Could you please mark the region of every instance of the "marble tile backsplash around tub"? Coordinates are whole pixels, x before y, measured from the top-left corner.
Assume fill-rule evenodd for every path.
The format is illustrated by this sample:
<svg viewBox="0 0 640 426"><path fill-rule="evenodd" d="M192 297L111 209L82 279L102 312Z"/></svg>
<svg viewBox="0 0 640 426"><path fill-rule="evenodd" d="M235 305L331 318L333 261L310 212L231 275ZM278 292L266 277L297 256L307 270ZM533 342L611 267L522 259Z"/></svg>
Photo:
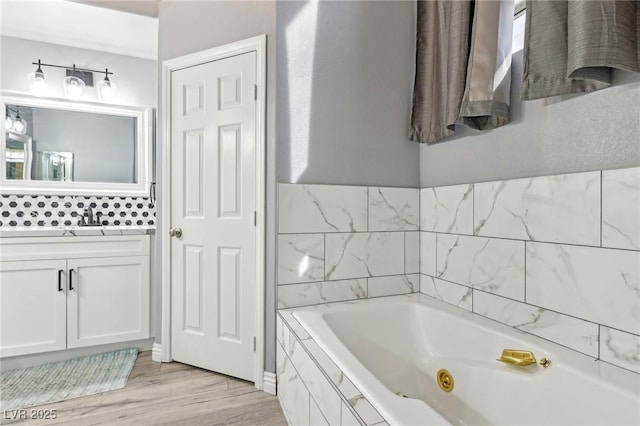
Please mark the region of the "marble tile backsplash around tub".
<svg viewBox="0 0 640 426"><path fill-rule="evenodd" d="M419 290L419 243L420 213L419 190L415 188L394 188L322 185L278 184L278 246L277 261L278 307L282 308L415 292Z"/></svg>
<svg viewBox="0 0 640 426"><path fill-rule="evenodd" d="M423 293L627 369L640 373L640 167L633 168L421 189L420 288Z"/></svg>
<svg viewBox="0 0 640 426"><path fill-rule="evenodd" d="M91 207L95 213L102 213L101 219L102 225L119 226L145 226L154 225L156 221L155 210L148 197L119 197L115 196L95 197L91 196L19 195L0 195L0 227L7 229L15 227L36 227L76 226L82 216L85 206Z"/></svg>

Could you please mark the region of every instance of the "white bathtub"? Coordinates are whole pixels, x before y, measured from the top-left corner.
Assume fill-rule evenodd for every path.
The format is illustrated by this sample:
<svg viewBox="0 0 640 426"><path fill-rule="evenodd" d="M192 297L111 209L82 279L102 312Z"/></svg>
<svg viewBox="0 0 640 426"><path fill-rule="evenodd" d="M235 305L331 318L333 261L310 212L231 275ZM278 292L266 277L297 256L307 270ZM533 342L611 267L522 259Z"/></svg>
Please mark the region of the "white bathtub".
<svg viewBox="0 0 640 426"><path fill-rule="evenodd" d="M558 345L418 294L408 296L387 297L351 303L347 302L296 309L293 315L313 338L388 422L393 425L419 425L442 424L467 425L607 425L640 424L640 375L598 361ZM551 367L545 369L538 365L522 368L510 366L496 361L504 348L531 350L538 359L545 357L552 361ZM445 393L437 386L436 373L441 368L449 370L454 378L455 385L452 393ZM410 398L398 396L399 391Z"/></svg>

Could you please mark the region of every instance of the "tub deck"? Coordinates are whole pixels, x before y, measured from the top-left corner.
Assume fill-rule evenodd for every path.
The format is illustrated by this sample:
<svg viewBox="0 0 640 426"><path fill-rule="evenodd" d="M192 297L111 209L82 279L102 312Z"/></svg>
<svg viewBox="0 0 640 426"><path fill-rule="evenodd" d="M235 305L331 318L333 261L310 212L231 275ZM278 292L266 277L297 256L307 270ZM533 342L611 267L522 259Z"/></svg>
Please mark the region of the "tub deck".
<svg viewBox="0 0 640 426"><path fill-rule="evenodd" d="M640 377L636 374L591 358L553 343L435 300L422 293L376 299L311 306L279 311L277 326L278 354L278 389L282 406L290 424L361 424L365 425L484 424L640 424ZM539 367L520 369L495 362L504 345L520 345L512 349L530 349L539 358L544 355L554 361L549 370ZM434 376L438 368L448 368L456 380L453 393L445 393L439 389ZM430 319L416 319L410 311L424 308ZM465 331L471 334L463 339L450 337ZM305 395L309 403L305 411Z"/></svg>

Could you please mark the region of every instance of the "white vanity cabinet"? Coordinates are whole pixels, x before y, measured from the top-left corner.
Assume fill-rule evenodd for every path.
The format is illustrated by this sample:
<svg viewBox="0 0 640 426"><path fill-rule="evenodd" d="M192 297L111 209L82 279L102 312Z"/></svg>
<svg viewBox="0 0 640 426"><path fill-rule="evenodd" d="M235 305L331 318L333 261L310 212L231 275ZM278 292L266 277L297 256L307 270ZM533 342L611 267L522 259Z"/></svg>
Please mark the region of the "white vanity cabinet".
<svg viewBox="0 0 640 426"><path fill-rule="evenodd" d="M0 357L13 356L149 338L150 279L149 274L149 235L133 235L127 236L14 238L1 238L0 251Z"/></svg>
<svg viewBox="0 0 640 426"><path fill-rule="evenodd" d="M0 357L66 349L66 293L62 284L66 267L66 260L37 260L25 261L0 262Z"/></svg>
<svg viewBox="0 0 640 426"><path fill-rule="evenodd" d="M131 257L116 257L77 259L69 259L67 263L69 276L69 283L67 301L67 347L72 348L140 339L149 337L149 256L133 256Z"/></svg>

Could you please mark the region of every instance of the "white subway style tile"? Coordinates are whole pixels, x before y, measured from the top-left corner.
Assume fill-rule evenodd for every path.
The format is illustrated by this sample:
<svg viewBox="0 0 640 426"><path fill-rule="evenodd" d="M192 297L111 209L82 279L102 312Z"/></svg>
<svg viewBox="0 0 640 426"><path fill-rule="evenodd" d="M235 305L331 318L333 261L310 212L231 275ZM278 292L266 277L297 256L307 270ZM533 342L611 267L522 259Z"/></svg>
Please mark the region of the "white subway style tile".
<svg viewBox="0 0 640 426"><path fill-rule="evenodd" d="M298 283L316 281L322 281L324 278L324 234L284 234L279 236L278 241L278 284Z"/></svg>
<svg viewBox="0 0 640 426"><path fill-rule="evenodd" d="M344 280L282 285L278 286L278 309L310 305L366 298L367 296L367 284L366 279L351 279L349 280Z"/></svg>
<svg viewBox="0 0 640 426"><path fill-rule="evenodd" d="M362 187L331 185L316 185L278 184L278 233L307 233L367 231L367 187Z"/></svg>
<svg viewBox="0 0 640 426"><path fill-rule="evenodd" d="M460 185L432 188L425 188L420 191L420 200L421 230L426 231L473 235L473 184L470 185Z"/></svg>
<svg viewBox="0 0 640 426"><path fill-rule="evenodd" d="M419 214L419 190L412 188L397 188L369 187L369 207L368 211L369 217L369 231L418 231L420 221Z"/></svg>
<svg viewBox="0 0 640 426"><path fill-rule="evenodd" d="M640 252L599 248L540 243L527 243L526 301L532 304L640 335Z"/></svg>
<svg viewBox="0 0 640 426"><path fill-rule="evenodd" d="M324 417L320 409L312 398L310 400L310 413L309 426L331 426L328 422Z"/></svg>
<svg viewBox="0 0 640 426"><path fill-rule="evenodd" d="M300 378L308 390L311 397L315 402L325 418L331 424L338 424L340 420L340 398L314 361L308 354L299 340L292 336L291 337L290 351L285 345L285 354L288 355Z"/></svg>
<svg viewBox="0 0 640 426"><path fill-rule="evenodd" d="M356 412L367 425L375 424L384 421L382 417L373 407L361 393L313 339L307 339L303 344L320 367L338 389L342 395L346 399Z"/></svg>
<svg viewBox="0 0 640 426"><path fill-rule="evenodd" d="M393 232L379 233L352 233L326 234L326 240L325 279L329 280L404 274L404 233Z"/></svg>
<svg viewBox="0 0 640 426"><path fill-rule="evenodd" d="M472 310L473 302L473 293L472 288L449 282L426 275L420 275L420 292L434 298L470 311Z"/></svg>
<svg viewBox="0 0 640 426"><path fill-rule="evenodd" d="M351 411L349 407L343 402L342 403L341 407L342 411L342 415L340 425L343 426L358 426L362 424L357 418Z"/></svg>
<svg viewBox="0 0 640 426"><path fill-rule="evenodd" d="M625 169L540 177L422 189L320 185L279 184L278 295L278 308L283 308L417 292L476 313L640 374L640 171L640 167ZM350 403L337 407L335 401L317 389L310 394L303 384L300 396L284 390L286 399L309 399L302 413L284 411L290 421L303 417L318 424L354 424L383 422L382 418L320 348L312 347L313 357L322 359L331 381ZM295 386L303 380L278 359L278 371ZM280 319L277 325L277 342L289 344L291 335ZM292 362L307 365L300 350L292 352ZM280 311L283 316L298 324L288 311ZM303 341L313 343L301 328ZM327 399L333 402L327 416Z"/></svg>
<svg viewBox="0 0 640 426"><path fill-rule="evenodd" d="M409 274L420 273L420 232L405 232L405 273Z"/></svg>
<svg viewBox="0 0 640 426"><path fill-rule="evenodd" d="M602 171L602 247L640 250L640 167L626 169Z"/></svg>
<svg viewBox="0 0 640 426"><path fill-rule="evenodd" d="M598 325L593 323L523 303L479 291L474 291L473 298L473 312L538 336L555 342L594 357L598 357Z"/></svg>
<svg viewBox="0 0 640 426"><path fill-rule="evenodd" d="M409 275L405 275L371 278L368 279L368 297L377 297L411 293L419 291L420 282L418 274L413 274Z"/></svg>
<svg viewBox="0 0 640 426"><path fill-rule="evenodd" d="M310 336L293 315L293 311L286 309L281 309L278 314L282 318L284 322L286 322L298 339L305 340L310 338ZM283 329L283 343L290 333L286 325Z"/></svg>
<svg viewBox="0 0 640 426"><path fill-rule="evenodd" d="M420 273L431 276L435 276L437 274L436 259L436 244L437 234L430 232L420 232Z"/></svg>
<svg viewBox="0 0 640 426"><path fill-rule="evenodd" d="M305 387L288 357L286 355L281 345L276 344L277 354L276 358L277 362L277 391L285 416L290 424L295 425L307 425L309 421L309 393Z"/></svg>
<svg viewBox="0 0 640 426"><path fill-rule="evenodd" d="M600 196L600 172L582 173L482 183L474 184L474 235L509 238L522 240L555 242L599 246Z"/></svg>
<svg viewBox="0 0 640 426"><path fill-rule="evenodd" d="M640 336L601 326L600 331L600 357L602 360L633 371L640 374Z"/></svg>
<svg viewBox="0 0 640 426"><path fill-rule="evenodd" d="M443 234L437 234L437 277L452 282L468 286L514 299L524 301L524 242L520 241L494 239L478 237Z"/></svg>
<svg viewBox="0 0 640 426"><path fill-rule="evenodd" d="M282 319L280 315L276 315L276 341L280 343L281 344L283 344L284 334L284 327Z"/></svg>

